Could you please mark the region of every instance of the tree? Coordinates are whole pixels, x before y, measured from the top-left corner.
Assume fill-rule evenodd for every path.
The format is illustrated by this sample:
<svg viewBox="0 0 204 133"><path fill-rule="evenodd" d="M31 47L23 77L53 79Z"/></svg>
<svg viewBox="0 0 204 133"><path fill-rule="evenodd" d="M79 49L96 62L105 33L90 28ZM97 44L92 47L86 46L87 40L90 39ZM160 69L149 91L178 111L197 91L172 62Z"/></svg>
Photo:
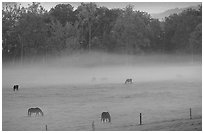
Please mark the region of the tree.
<svg viewBox="0 0 204 133"><path fill-rule="evenodd" d="M59 4L53 8L48 12L38 3L34 2L26 8L25 8L15 3L7 5L3 4L2 15L2 49L3 61L7 58L14 61L20 58L23 62L24 57L30 57L35 58L36 55L46 58L48 54L60 54L64 51L70 53L73 51L83 49L88 50L92 49L113 52L120 52L132 54L147 52L159 52L157 51L174 52L201 53L202 43L202 6L199 6L199 10L188 9L179 14L174 14L166 18L164 22L161 22L156 19L151 18L149 14L145 12L135 11L131 5L128 6L124 9L109 9L105 7L99 7L94 3L81 3L76 10L69 4Z"/></svg>
<svg viewBox="0 0 204 133"><path fill-rule="evenodd" d="M202 23L200 23L195 27L194 31L190 34L190 36L189 40L190 44L189 48L191 49L193 55L196 51L196 53L202 53Z"/></svg>
<svg viewBox="0 0 204 133"><path fill-rule="evenodd" d="M80 3L82 4L78 7L77 12L78 10L78 18L80 22L81 26L82 24L82 29L84 28L83 26L87 24L88 28L88 47L89 51L91 47L92 31L92 28L93 22L95 19L97 5L94 3Z"/></svg>
<svg viewBox="0 0 204 133"><path fill-rule="evenodd" d="M20 49L19 45L18 36L15 31L16 27L20 17L21 11L20 7L15 3L13 4L15 5L7 5L7 4L3 6L2 13L2 47L3 51L2 49L3 59L5 59L7 57L11 58L15 60L16 55L17 57L19 56L18 52Z"/></svg>
<svg viewBox="0 0 204 133"><path fill-rule="evenodd" d="M65 26L67 22L73 24L74 24L77 19L77 17L74 12L73 9L75 8L69 4L59 4L57 5L49 11L50 15L52 16L62 24L62 26Z"/></svg>
<svg viewBox="0 0 204 133"><path fill-rule="evenodd" d="M55 53L59 53L64 50L67 49L69 49L69 51L75 50L80 48L77 34L77 30L75 26L69 23L68 23L64 26L58 21L56 22L52 21L52 23L50 25L50 29L49 29L51 34L50 35L47 39L46 43L47 45L47 50L48 48L50 52Z"/></svg>
<svg viewBox="0 0 204 133"><path fill-rule="evenodd" d="M118 17L122 12L122 10L120 9L113 9L109 10L109 9L105 7L101 7L96 9L96 18L93 24L93 27L96 27L93 30L92 35L93 39L92 44L92 48L97 49L108 51L113 51L115 47L115 43L116 44L112 35L112 30Z"/></svg>
<svg viewBox="0 0 204 133"><path fill-rule="evenodd" d="M202 8L201 6L199 10L189 9L188 9L184 11L179 14L175 14L168 17L165 20L164 26L165 26L164 30L165 34L165 45L166 51L173 52L177 52L175 51L181 52L181 51L185 52L189 52L190 43L189 38L193 38L192 32L194 32L197 25L201 23L202 21L202 14L200 10Z"/></svg>
<svg viewBox="0 0 204 133"><path fill-rule="evenodd" d="M156 51L156 52L164 50L163 49L163 43L162 45L163 41L163 33L161 23L158 19L151 19L150 24L149 36L148 37L150 40L150 45L151 51Z"/></svg>
<svg viewBox="0 0 204 133"><path fill-rule="evenodd" d="M148 37L149 28L150 20L150 15L144 12L137 11L133 11L133 6L127 6L123 14L120 16L117 19L112 32L113 32L114 36L117 41L117 48L118 46L119 50L123 50L123 52L132 54L140 52L147 47L149 47L150 43L150 41Z"/></svg>

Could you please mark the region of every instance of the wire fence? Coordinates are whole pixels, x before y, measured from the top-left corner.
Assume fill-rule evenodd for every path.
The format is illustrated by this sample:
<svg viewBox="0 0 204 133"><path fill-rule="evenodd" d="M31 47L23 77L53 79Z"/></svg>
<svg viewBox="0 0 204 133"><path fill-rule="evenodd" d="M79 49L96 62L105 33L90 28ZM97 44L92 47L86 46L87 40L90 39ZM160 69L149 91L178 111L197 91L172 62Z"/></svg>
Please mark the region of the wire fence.
<svg viewBox="0 0 204 133"><path fill-rule="evenodd" d="M198 117L198 115L193 116L192 113L193 115L193 109L191 108L189 108L189 116L185 118L184 117L178 118L177 116L177 119L173 118L175 119L170 119L165 121L163 120L164 121L159 121L155 120L154 122L150 122L146 121L144 123L143 118L144 117L146 117L144 113L140 113L138 114L138 118L135 119L139 121L134 121L136 122L132 124L136 126L141 126L158 123L166 122L171 121L182 120L186 120L190 119L188 120L197 119ZM82 127L87 127L90 129L88 130L95 131L97 130L97 125L96 125L94 120L93 119L92 123L83 124L83 126L81 125L76 126L80 129L82 129ZM45 127L45 131L48 131L48 126L46 123ZM104 130L100 128L99 131L102 130ZM105 122L105 123L109 123L107 122L109 121ZM130 126L132 126L131 124ZM106 130L108 130L107 128Z"/></svg>

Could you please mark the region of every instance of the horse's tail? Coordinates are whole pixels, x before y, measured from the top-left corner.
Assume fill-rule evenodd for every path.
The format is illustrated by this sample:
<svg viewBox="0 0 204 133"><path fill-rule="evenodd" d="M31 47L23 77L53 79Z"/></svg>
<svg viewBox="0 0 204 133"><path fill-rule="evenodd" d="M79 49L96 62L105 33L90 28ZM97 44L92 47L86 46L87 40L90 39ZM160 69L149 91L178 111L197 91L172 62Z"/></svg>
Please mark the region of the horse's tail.
<svg viewBox="0 0 204 133"><path fill-rule="evenodd" d="M111 123L111 117L109 113L107 111L107 117L110 123Z"/></svg>
<svg viewBox="0 0 204 133"><path fill-rule="evenodd" d="M101 117L99 117L102 122L102 114Z"/></svg>
<svg viewBox="0 0 204 133"><path fill-rule="evenodd" d="M28 108L28 116L30 116L30 110Z"/></svg>
<svg viewBox="0 0 204 133"><path fill-rule="evenodd" d="M109 118L109 122L111 123L111 115Z"/></svg>

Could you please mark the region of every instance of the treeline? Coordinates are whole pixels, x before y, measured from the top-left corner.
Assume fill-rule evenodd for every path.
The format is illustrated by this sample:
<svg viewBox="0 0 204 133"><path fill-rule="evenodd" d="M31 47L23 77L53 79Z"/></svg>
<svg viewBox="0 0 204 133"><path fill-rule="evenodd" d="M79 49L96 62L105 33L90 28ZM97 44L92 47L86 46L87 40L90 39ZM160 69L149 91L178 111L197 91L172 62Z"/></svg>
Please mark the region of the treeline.
<svg viewBox="0 0 204 133"><path fill-rule="evenodd" d="M49 11L45 10L40 4L34 2L26 8L18 5L10 6L3 6L2 13L2 48L3 60L14 60L23 59L25 57L30 57L41 56L45 58L49 55L57 55L63 52L71 53L82 50L96 50L108 52L113 52L131 54L157 52L170 53L178 52L185 53L202 53L202 6L200 5L198 10L190 9L186 10L179 14L175 14L165 18L165 22L161 22L157 19L151 18L149 13L138 11L134 11L132 6L130 5L123 9L109 9L105 7L98 7L96 3L81 3L75 11L73 6L69 4L59 4L57 5Z"/></svg>

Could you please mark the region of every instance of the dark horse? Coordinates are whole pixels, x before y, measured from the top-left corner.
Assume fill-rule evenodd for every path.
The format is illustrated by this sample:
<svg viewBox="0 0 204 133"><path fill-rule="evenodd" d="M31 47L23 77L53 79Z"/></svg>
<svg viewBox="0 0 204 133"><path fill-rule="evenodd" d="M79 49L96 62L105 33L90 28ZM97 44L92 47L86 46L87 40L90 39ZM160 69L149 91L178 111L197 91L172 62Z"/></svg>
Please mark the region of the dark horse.
<svg viewBox="0 0 204 133"><path fill-rule="evenodd" d="M110 112L103 112L101 115L101 122L108 122L106 121L111 122L111 117L109 113Z"/></svg>
<svg viewBox="0 0 204 133"><path fill-rule="evenodd" d="M128 83L132 83L132 79L126 79L125 84Z"/></svg>
<svg viewBox="0 0 204 133"><path fill-rule="evenodd" d="M17 90L18 92L19 85L14 85L13 87L13 91Z"/></svg>
<svg viewBox="0 0 204 133"><path fill-rule="evenodd" d="M43 115L43 113L41 109L37 107L35 108L29 108L28 111L28 116L31 116L32 113L35 113L37 117L38 114L38 117L40 113L42 117Z"/></svg>

